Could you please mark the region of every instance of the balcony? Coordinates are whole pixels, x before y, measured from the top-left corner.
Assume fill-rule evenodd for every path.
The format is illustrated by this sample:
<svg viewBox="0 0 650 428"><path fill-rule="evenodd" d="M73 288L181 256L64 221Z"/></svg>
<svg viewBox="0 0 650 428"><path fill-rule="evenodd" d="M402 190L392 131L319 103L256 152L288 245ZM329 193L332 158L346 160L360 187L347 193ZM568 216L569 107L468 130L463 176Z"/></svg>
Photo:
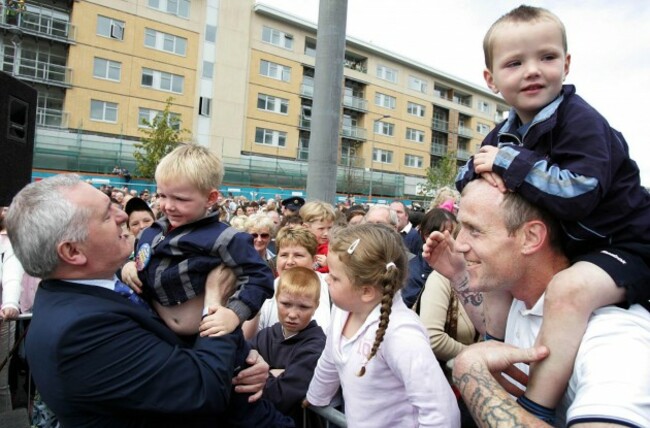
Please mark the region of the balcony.
<svg viewBox="0 0 650 428"><path fill-rule="evenodd" d="M24 11L13 16L3 13L0 19L0 26L4 28L18 28L24 33L46 38L52 40L68 43L74 43L76 35L76 27L67 20L51 16L55 13L62 14L62 13L49 10L43 7L39 12L28 11Z"/></svg>
<svg viewBox="0 0 650 428"><path fill-rule="evenodd" d="M353 70L363 73L367 73L367 67L365 63L365 61L357 61L346 58L344 61L344 67Z"/></svg>
<svg viewBox="0 0 650 428"><path fill-rule="evenodd" d="M308 157L309 153L308 149L304 148L298 148L297 150L297 154L296 159L302 161L308 161Z"/></svg>
<svg viewBox="0 0 650 428"><path fill-rule="evenodd" d="M67 67L33 59L10 57L9 60L4 62L2 70L12 75L17 78L30 81L60 87L71 88L71 80L72 70ZM24 52L24 54L29 54L29 52Z"/></svg>
<svg viewBox="0 0 650 428"><path fill-rule="evenodd" d="M473 138L473 132L471 128L468 128L463 126L459 126L458 129L458 135L468 138Z"/></svg>
<svg viewBox="0 0 650 428"><path fill-rule="evenodd" d="M367 140L367 133L365 128L354 126L346 126L344 125L341 129L340 135L347 138L358 140Z"/></svg>
<svg viewBox="0 0 650 428"><path fill-rule="evenodd" d="M343 106L352 109L364 112L368 111L367 110L367 100L362 98L349 95L343 95Z"/></svg>
<svg viewBox="0 0 650 428"><path fill-rule="evenodd" d="M432 128L435 130L439 131L448 132L449 124L448 120L438 119L434 118L432 122Z"/></svg>
<svg viewBox="0 0 650 428"><path fill-rule="evenodd" d="M471 155L469 151L465 150L459 149L456 154L457 155L457 159L464 160L466 160L465 161L469 159Z"/></svg>
<svg viewBox="0 0 650 428"><path fill-rule="evenodd" d="M445 156L448 151L447 145L440 144L436 143L432 143L431 145L431 149L430 154L433 155L442 157Z"/></svg>
<svg viewBox="0 0 650 428"><path fill-rule="evenodd" d="M68 128L68 113L61 110L55 109L50 109L38 107L36 114L36 122L37 126L41 127L58 128Z"/></svg>
<svg viewBox="0 0 650 428"><path fill-rule="evenodd" d="M311 98L313 98L314 91L314 87L312 83L305 83L303 82L300 87L300 95L304 97Z"/></svg>
<svg viewBox="0 0 650 428"><path fill-rule="evenodd" d="M311 118L307 117L301 115L299 118L299 122L298 126L300 129L309 130L310 130L311 126Z"/></svg>
<svg viewBox="0 0 650 428"><path fill-rule="evenodd" d="M349 156L341 155L339 165L341 166L355 168L363 168L365 164L365 159L361 157L355 156Z"/></svg>

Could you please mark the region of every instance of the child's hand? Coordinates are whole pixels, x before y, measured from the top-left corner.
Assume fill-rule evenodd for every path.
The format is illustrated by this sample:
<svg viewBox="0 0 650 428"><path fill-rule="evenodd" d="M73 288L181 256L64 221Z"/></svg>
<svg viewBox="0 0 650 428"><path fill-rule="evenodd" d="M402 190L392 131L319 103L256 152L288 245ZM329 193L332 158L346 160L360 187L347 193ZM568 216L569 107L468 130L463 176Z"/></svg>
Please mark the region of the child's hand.
<svg viewBox="0 0 650 428"><path fill-rule="evenodd" d="M474 155L474 160L473 162L476 175L486 172L493 172L493 164L495 159L498 152L498 148L496 147L487 145L480 148L479 152Z"/></svg>
<svg viewBox="0 0 650 428"><path fill-rule="evenodd" d="M123 267L121 273L122 281L126 284L138 294L142 294L142 283L138 276L136 265L135 261L128 261Z"/></svg>
<svg viewBox="0 0 650 428"><path fill-rule="evenodd" d="M311 405L307 399L303 399L302 404L302 408L309 408Z"/></svg>
<svg viewBox="0 0 650 428"><path fill-rule="evenodd" d="M481 177L494 187L499 188L497 189L504 194L507 190L505 184L502 178L497 174L493 172L485 172L481 174Z"/></svg>
<svg viewBox="0 0 650 428"><path fill-rule="evenodd" d="M216 312L212 312L213 307L211 310L212 313L204 318L201 323L199 329L200 336L204 337L207 336L216 337L231 333L236 329L240 322L239 318L235 312L228 308L222 306L216 307Z"/></svg>
<svg viewBox="0 0 650 428"><path fill-rule="evenodd" d="M324 255L316 255L315 258L316 264L317 262L320 267L324 267L327 266L327 257Z"/></svg>

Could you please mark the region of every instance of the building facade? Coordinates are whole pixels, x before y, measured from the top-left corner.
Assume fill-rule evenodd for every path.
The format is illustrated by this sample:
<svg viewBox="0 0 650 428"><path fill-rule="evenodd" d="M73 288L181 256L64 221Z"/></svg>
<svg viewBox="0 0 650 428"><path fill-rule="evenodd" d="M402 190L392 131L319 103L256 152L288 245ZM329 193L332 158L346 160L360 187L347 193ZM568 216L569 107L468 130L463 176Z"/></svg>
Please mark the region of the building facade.
<svg viewBox="0 0 650 428"><path fill-rule="evenodd" d="M318 25L250 0L2 0L1 70L36 86L39 92L35 168L108 173L116 164L134 170L133 145L142 136L143 120L151 120L170 102L175 126L190 130L194 142L211 147L225 159L227 185L304 189L307 174ZM426 169L451 152L461 164L477 149L482 139L508 112L503 100L490 92L425 65L348 36L346 43L340 117L337 189L340 193L392 197L416 194L418 186L425 181Z"/></svg>

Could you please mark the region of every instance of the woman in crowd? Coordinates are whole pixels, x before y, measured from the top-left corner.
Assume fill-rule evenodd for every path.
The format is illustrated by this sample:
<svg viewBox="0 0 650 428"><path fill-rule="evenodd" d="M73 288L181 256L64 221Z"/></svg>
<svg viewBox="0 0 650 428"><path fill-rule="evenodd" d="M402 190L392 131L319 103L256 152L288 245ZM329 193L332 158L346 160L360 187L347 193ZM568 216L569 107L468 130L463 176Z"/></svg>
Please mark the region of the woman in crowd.
<svg viewBox="0 0 650 428"><path fill-rule="evenodd" d="M275 231L273 220L271 219L263 213L249 216L245 224L245 229L253 238L255 248L263 259L273 271L274 277L278 276L275 257L275 254L270 251L268 247L274 235Z"/></svg>

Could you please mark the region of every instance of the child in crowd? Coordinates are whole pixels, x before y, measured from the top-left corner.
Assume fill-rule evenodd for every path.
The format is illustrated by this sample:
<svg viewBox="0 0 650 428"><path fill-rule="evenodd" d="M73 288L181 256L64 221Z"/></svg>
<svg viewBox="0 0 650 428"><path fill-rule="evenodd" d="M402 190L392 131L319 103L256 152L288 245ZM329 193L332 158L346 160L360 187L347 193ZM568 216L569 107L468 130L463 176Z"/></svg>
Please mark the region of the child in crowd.
<svg viewBox="0 0 650 428"><path fill-rule="evenodd" d="M556 275L548 286L544 302L544 321L537 342L550 348L550 356L533 367L525 396L518 401L529 411L550 422L570 376L580 341L592 312L601 306L618 303L639 303L649 308L650 286L650 195L641 185L638 167L628 154L628 147L621 133L613 129L597 111L577 95L574 85L563 85L570 66L565 27L557 16L542 8L520 6L502 17L491 26L484 39L485 79L492 92L501 94L512 107L509 118L486 137L479 152L460 170L457 183L459 189L480 175L502 191L515 191L531 202L547 210L560 221L566 236L566 251L573 265ZM501 298L485 295L490 322L486 326L489 335L503 337L507 312L507 303Z"/></svg>
<svg viewBox="0 0 650 428"><path fill-rule="evenodd" d="M181 145L163 158L157 167L155 176L158 187L160 207L165 217L144 230L136 250L136 261L127 263L122 271L122 279L130 285L142 288L145 295L151 298L154 308L172 330L181 335L192 335L197 333L203 301L202 297L206 276L214 267L224 264L234 270L237 280L237 289L225 307L218 308L216 316L221 320L220 335L232 332L244 321L257 313L265 299L270 298L273 293L271 286L273 279L271 271L253 247L250 235L241 233L219 221L217 213L209 213L208 208L216 202L223 175L221 160L206 148L196 145Z"/></svg>
<svg viewBox="0 0 650 428"><path fill-rule="evenodd" d="M308 228L316 237L318 244L317 252L314 265L314 269L321 273L328 273L327 258L329 239L329 233L333 225L336 215L333 205L320 201L310 201L300 208L299 214L304 226Z"/></svg>
<svg viewBox="0 0 650 428"><path fill-rule="evenodd" d="M258 332L251 342L252 347L257 350L271 368L269 377L264 388L263 398L269 400L283 413L292 417L298 427L303 426L301 402L305 395L318 360L324 348L326 339L323 330L312 318L319 305L320 297L320 278L309 266L284 270L279 279L275 298L280 321L272 326L265 328Z"/></svg>
<svg viewBox="0 0 650 428"><path fill-rule="evenodd" d="M278 251L276 258L276 265L280 276L284 271L298 267L313 268L318 244L314 235L308 229L301 226L285 226L278 231L276 238L276 243ZM250 339L259 331L264 328L270 327L279 322L276 297L265 301L257 318L251 321L247 321L243 326L245 337ZM325 331L330 324L330 310L331 306L327 284L324 279L326 275L316 272L321 285L319 303L314 315L314 319ZM279 281L276 277L273 289L277 290Z"/></svg>
<svg viewBox="0 0 650 428"><path fill-rule="evenodd" d="M334 306L325 349L319 361L307 394L307 405L325 406L329 404L341 385L348 427L429 427L433 426L459 427L459 412L455 397L429 346L428 337L416 314L405 306L399 294L406 277L407 258L401 236L394 230L382 224L363 224L339 229L334 232L328 256L329 275L327 279Z"/></svg>

